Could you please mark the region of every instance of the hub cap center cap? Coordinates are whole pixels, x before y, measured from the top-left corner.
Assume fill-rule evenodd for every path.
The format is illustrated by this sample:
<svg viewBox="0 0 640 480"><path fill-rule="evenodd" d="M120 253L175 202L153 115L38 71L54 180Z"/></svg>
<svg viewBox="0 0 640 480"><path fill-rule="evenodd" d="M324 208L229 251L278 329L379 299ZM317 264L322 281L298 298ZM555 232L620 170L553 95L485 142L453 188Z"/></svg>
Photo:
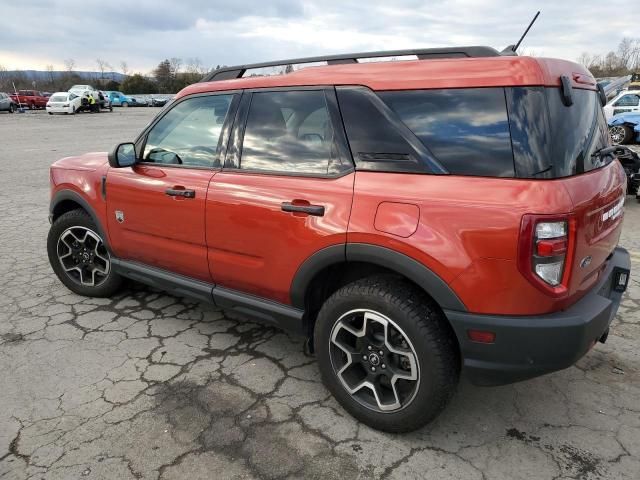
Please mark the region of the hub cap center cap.
<svg viewBox="0 0 640 480"><path fill-rule="evenodd" d="M368 358L369 362L372 366L376 366L380 364L380 360L379 356L375 353L370 353Z"/></svg>

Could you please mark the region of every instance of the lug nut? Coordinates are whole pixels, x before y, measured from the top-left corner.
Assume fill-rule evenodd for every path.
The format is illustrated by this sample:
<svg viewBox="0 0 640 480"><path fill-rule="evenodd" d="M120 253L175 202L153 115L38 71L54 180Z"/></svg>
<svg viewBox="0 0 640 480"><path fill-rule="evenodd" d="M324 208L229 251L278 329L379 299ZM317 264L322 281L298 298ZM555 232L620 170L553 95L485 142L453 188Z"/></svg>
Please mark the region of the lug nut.
<svg viewBox="0 0 640 480"><path fill-rule="evenodd" d="M374 372L376 371L376 368L375 367L371 367L371 371Z"/></svg>
<svg viewBox="0 0 640 480"><path fill-rule="evenodd" d="M363 360L367 360L367 355L363 355Z"/></svg>
<svg viewBox="0 0 640 480"><path fill-rule="evenodd" d="M386 367L387 366L383 363L381 366L382 369L385 369Z"/></svg>
<svg viewBox="0 0 640 480"><path fill-rule="evenodd" d="M369 352L370 351L372 350L372 346L370 344L368 347Z"/></svg>
<svg viewBox="0 0 640 480"><path fill-rule="evenodd" d="M381 349L379 352L379 356L380 354L381 356L385 354L384 353Z"/></svg>

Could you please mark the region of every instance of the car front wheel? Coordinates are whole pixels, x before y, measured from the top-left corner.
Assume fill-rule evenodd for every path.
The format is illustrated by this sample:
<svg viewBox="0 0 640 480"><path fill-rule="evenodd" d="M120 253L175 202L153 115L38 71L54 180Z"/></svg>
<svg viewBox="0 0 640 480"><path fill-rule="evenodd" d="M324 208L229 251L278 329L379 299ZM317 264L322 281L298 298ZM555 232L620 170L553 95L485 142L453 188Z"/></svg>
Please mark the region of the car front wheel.
<svg viewBox="0 0 640 480"><path fill-rule="evenodd" d="M73 292L80 295L94 297L109 297L117 291L122 283L122 279L111 267L111 258L104 242L90 216L83 210L78 209L65 213L55 220L50 229L47 240L47 248L49 260L52 268L62 283Z"/></svg>
<svg viewBox="0 0 640 480"><path fill-rule="evenodd" d="M323 382L345 409L360 421L376 429L392 432L405 432L417 429L434 419L450 400L458 383L460 364L455 335L437 306L426 294L409 282L393 276L381 275L366 278L344 286L332 295L320 309L315 327L314 343Z"/></svg>
<svg viewBox="0 0 640 480"><path fill-rule="evenodd" d="M633 131L628 126L624 125L618 125L609 127L610 136L613 144L618 145L629 143L631 140L633 135Z"/></svg>

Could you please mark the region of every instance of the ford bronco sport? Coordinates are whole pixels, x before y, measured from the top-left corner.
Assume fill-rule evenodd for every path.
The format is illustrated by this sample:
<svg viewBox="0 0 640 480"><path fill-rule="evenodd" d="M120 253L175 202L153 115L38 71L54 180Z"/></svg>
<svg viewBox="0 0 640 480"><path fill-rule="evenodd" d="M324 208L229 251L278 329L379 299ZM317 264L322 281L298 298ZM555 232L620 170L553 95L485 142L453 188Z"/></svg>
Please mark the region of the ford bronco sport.
<svg viewBox="0 0 640 480"><path fill-rule="evenodd" d="M76 294L105 297L115 294L123 276L305 335L314 350L324 383L346 410L366 424L387 431L410 431L432 420L451 398L461 373L479 385L497 385L526 379L571 366L606 336L629 279L630 255L618 246L627 179L610 142L597 83L583 66L562 60L502 55L488 46L316 57L219 69L179 93L172 105L160 113L132 143L121 143L110 153L92 153L60 160L51 167L50 230L47 247L51 266L61 281ZM276 76L249 75L257 68L310 62L327 63ZM415 59L391 62L358 62L362 58L415 54Z"/></svg>

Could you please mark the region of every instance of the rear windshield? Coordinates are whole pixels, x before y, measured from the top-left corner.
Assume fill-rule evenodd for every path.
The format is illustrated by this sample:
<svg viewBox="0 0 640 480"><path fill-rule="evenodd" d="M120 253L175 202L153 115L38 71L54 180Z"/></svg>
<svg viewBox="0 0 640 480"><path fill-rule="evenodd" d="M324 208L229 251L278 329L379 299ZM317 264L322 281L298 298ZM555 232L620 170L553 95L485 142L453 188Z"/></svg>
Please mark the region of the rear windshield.
<svg viewBox="0 0 640 480"><path fill-rule="evenodd" d="M573 89L573 105L565 106L562 101L560 90L548 88L546 94L549 114L551 138L550 159L550 167L554 178L576 175L603 166L603 160L595 152L609 144L609 138L608 129L596 91Z"/></svg>
<svg viewBox="0 0 640 480"><path fill-rule="evenodd" d="M55 102L63 102L67 100L67 96L65 95L55 95L50 98L50 101Z"/></svg>

